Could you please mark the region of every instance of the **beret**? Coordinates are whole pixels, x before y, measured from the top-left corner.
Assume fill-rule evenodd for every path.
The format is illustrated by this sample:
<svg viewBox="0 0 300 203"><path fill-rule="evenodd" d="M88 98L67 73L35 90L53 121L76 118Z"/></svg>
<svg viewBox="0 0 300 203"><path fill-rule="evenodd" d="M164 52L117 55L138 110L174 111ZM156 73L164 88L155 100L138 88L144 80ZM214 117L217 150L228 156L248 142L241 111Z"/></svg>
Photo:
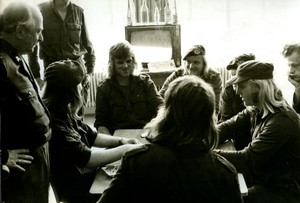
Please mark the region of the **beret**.
<svg viewBox="0 0 300 203"><path fill-rule="evenodd" d="M79 62L72 60L67 59L69 60L63 60L51 63L46 69L45 72L45 79L47 83L48 84L53 85L59 87L74 87L81 83L84 78L85 74L84 68L83 67Z"/></svg>
<svg viewBox="0 0 300 203"><path fill-rule="evenodd" d="M236 57L231 61L230 62L227 66L226 68L227 70L234 69L236 70L241 63L251 60L255 60L255 55L254 55L250 53L251 54L243 54Z"/></svg>
<svg viewBox="0 0 300 203"><path fill-rule="evenodd" d="M183 60L186 60L187 57L190 56L205 55L205 51L206 52L204 47L201 45L195 45L191 47L186 53L183 58Z"/></svg>

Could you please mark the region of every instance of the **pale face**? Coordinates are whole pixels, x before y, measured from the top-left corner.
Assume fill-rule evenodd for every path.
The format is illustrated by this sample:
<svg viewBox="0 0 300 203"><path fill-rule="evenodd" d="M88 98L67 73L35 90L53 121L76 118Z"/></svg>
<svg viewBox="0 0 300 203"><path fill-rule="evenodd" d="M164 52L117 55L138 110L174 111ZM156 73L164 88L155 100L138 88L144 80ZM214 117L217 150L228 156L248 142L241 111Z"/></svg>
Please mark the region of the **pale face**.
<svg viewBox="0 0 300 203"><path fill-rule="evenodd" d="M125 59L115 59L114 61L114 65L115 71L117 76L122 77L129 77L132 73L134 69L133 61L132 57L129 57Z"/></svg>
<svg viewBox="0 0 300 203"><path fill-rule="evenodd" d="M254 101L253 100L253 96L258 93L257 88L256 88L251 85L246 81L244 82L242 82L235 85L235 87L237 94L239 94L243 101L246 106L251 106L255 105Z"/></svg>
<svg viewBox="0 0 300 203"><path fill-rule="evenodd" d="M28 27L30 28L23 28L24 30L23 41L24 41L23 45L24 49L23 53L30 53L32 52L34 48L39 42L43 41L42 31L43 29L43 22L41 17L37 17L34 19L34 23L33 23Z"/></svg>
<svg viewBox="0 0 300 203"><path fill-rule="evenodd" d="M204 66L203 57L202 55L198 55L196 56L189 56L186 58L185 67L189 75L194 75L201 76L204 70Z"/></svg>
<svg viewBox="0 0 300 203"><path fill-rule="evenodd" d="M289 68L290 66L289 75L289 79L293 84L292 80L293 81L297 83L300 83L300 54L296 52L295 52L290 55L291 56L286 57L288 64Z"/></svg>

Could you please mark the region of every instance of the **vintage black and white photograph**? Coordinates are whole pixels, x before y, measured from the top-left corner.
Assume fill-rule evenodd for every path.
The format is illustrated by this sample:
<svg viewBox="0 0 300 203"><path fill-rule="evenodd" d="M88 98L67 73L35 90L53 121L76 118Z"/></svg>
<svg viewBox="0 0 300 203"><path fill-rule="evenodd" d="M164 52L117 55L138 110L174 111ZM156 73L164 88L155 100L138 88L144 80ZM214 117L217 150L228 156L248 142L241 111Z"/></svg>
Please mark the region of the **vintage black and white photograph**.
<svg viewBox="0 0 300 203"><path fill-rule="evenodd" d="M1 203L174 203L300 203L300 0L294 0L0 0L0 164L0 199Z"/></svg>

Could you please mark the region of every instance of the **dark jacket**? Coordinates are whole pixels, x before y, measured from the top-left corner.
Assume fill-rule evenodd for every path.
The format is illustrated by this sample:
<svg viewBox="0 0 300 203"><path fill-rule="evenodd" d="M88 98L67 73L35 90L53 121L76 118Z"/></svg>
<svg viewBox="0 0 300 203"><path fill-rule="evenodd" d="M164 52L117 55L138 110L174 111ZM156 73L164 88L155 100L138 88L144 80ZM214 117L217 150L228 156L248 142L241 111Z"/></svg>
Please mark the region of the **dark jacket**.
<svg viewBox="0 0 300 203"><path fill-rule="evenodd" d="M77 4L70 3L65 20L62 20L59 14L54 7L53 2L49 1L50 2L44 2L39 5L41 12L43 16L43 26L44 28L42 32L44 40L40 44L40 57L44 62L44 66L47 67L51 63L55 61L66 59L71 59L76 60L81 57L83 57L85 64L84 64L87 69L87 73L93 73L94 69L95 61L95 57L94 50L92 44L89 39L85 21L84 13L83 9L76 5ZM32 69L35 74L35 78L39 76L39 66L37 62L37 50L35 50L35 54L29 54L29 60Z"/></svg>
<svg viewBox="0 0 300 203"><path fill-rule="evenodd" d="M126 153L122 160L122 163L120 168L110 185L104 192L100 200L101 203L115 202L134 203L142 202L146 203L161 202L180 202L184 203L205 202L231 203L242 202L237 178L237 174L233 166L226 160L220 156L212 152L207 152L195 151L188 149L174 149L161 145L153 144L144 146L140 149Z"/></svg>
<svg viewBox="0 0 300 203"><path fill-rule="evenodd" d="M0 38L0 89L1 137L1 151L12 149L18 149L25 148L30 150L30 154L35 158L30 165L24 165L26 172L23 173L15 170L10 170L9 178L5 180L1 186L3 199L8 202L22 202L26 201L33 202L48 202L49 171L48 148L48 141L51 137L50 118L47 109L43 104L39 95L38 87L29 68L24 60L16 51L12 46Z"/></svg>
<svg viewBox="0 0 300 203"><path fill-rule="evenodd" d="M234 116L238 113L246 108L239 94L237 94L233 88L233 86L231 85L226 84L225 87L225 88L221 95L221 101L220 116L220 120L221 122L229 119Z"/></svg>
<svg viewBox="0 0 300 203"><path fill-rule="evenodd" d="M233 86L231 85L226 84L224 90L221 95L221 100L220 105L221 103L220 114L220 118L219 122L222 122L227 120L234 116L246 108L239 94L237 94L233 88ZM244 130L241 130L235 133L232 137L234 144L235 148L239 150L242 149L250 143L252 137L249 129L245 128Z"/></svg>
<svg viewBox="0 0 300 203"><path fill-rule="evenodd" d="M64 115L57 113L56 114L51 111L53 126L53 135L50 141L50 150L51 172L51 179L60 197L64 199L68 199L71 197L87 196L95 175L95 171L85 171L84 168L91 156L91 149L98 133L92 130L88 125L67 115Z"/></svg>
<svg viewBox="0 0 300 203"><path fill-rule="evenodd" d="M300 101L299 103L295 103L293 99L293 107L295 111L299 114L300 114Z"/></svg>
<svg viewBox="0 0 300 203"><path fill-rule="evenodd" d="M143 128L146 123L156 116L158 108L163 102L163 100L157 91L156 87L148 74L142 74L138 76L131 76L130 80L130 84L126 90L121 87L115 79L108 78L100 83L97 89L96 102L96 118L94 126L97 128L100 126L104 126L108 128L112 134L117 129L130 129Z"/></svg>
<svg viewBox="0 0 300 203"><path fill-rule="evenodd" d="M300 194L300 123L299 118L295 111L289 107L286 109L282 108L275 108L275 113L270 113L262 119L261 115L254 109L246 109L231 119L220 124L219 125L219 133L221 141L226 139L231 138L232 134L244 129L249 129L252 134L252 141L245 149L238 151L222 151L219 153L226 158L236 167L237 171L246 174L250 174L253 180L253 185L262 185L270 188L274 188Z"/></svg>
<svg viewBox="0 0 300 203"><path fill-rule="evenodd" d="M222 91L223 86L222 83L221 74L213 69L209 69L207 75L202 77L203 80L211 85L214 91L216 99L216 112L219 113L220 101L220 95ZM169 84L174 80L177 78L182 76L185 75L184 69L182 68L178 68L180 69L176 69L165 81L162 87L159 92L162 97L164 96L164 94L168 88Z"/></svg>

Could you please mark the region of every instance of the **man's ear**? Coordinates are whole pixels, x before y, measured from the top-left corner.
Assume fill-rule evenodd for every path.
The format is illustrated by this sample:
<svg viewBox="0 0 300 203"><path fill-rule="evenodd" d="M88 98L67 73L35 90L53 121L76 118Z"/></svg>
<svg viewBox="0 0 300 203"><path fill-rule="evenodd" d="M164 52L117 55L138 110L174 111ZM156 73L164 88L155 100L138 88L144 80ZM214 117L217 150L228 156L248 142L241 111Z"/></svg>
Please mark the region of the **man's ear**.
<svg viewBox="0 0 300 203"><path fill-rule="evenodd" d="M20 25L20 24L16 26L16 30L15 33L16 31L16 36L18 39L22 39L23 38L25 33L25 29L24 25Z"/></svg>

